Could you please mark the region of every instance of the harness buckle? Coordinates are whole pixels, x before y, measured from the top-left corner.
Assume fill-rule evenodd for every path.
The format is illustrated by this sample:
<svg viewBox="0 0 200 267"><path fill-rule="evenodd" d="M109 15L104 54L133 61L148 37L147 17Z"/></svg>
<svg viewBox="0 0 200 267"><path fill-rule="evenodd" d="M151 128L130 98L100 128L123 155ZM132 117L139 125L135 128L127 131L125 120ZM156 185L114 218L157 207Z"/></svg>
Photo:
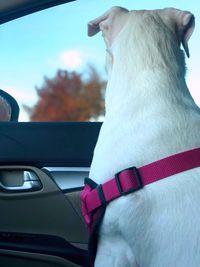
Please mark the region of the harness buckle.
<svg viewBox="0 0 200 267"><path fill-rule="evenodd" d="M103 207L104 206L108 203L107 202L105 198L104 192L103 191L102 186L100 183L96 188L96 189L98 193L99 198Z"/></svg>
<svg viewBox="0 0 200 267"><path fill-rule="evenodd" d="M116 184L118 188L120 195L125 195L139 190L143 188L143 183L141 177L137 168L135 167L132 167L128 168L115 174L115 178ZM132 170L135 178L136 178L137 186L136 188L132 188L126 191L123 190L119 177L120 173L124 172L125 171L127 170Z"/></svg>

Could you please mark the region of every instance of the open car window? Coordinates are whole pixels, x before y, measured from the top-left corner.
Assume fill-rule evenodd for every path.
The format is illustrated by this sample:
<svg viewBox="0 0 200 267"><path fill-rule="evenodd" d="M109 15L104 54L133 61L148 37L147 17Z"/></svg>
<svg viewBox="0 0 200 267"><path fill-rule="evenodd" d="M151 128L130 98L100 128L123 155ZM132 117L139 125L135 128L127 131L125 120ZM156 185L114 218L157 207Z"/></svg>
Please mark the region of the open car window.
<svg viewBox="0 0 200 267"><path fill-rule="evenodd" d="M18 101L20 108L20 114L19 121L102 121L104 117L104 100L106 83L107 77L104 65L105 57L105 47L100 33L91 39L87 35L87 23L101 14L113 5L118 5L123 6L129 9L146 9L161 8L165 7L165 3L149 2L142 3L138 2L133 4L132 1L126 0L109 1L103 0L100 2L89 0L77 0L69 3L61 5L28 15L1 25L0 28L1 47L0 52L1 63L0 68L1 77L0 84L0 88L12 95ZM191 57L187 62L188 68L187 79L190 90L197 104L200 104L200 97L198 91L199 77L198 73L200 60L198 51L199 35L199 29L196 29L189 43ZM171 0L167 5L189 10L195 14L197 27L198 28L199 16L196 12L198 3L180 3Z"/></svg>

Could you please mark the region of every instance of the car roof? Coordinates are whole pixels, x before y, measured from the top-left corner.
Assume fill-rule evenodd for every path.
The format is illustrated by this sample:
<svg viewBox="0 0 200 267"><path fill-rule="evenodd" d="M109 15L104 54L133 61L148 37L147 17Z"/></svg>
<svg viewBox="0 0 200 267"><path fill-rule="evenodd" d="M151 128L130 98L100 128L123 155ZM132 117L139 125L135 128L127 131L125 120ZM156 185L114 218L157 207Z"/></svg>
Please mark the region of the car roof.
<svg viewBox="0 0 200 267"><path fill-rule="evenodd" d="M0 0L0 24L1 24L26 15L51 7L69 2L75 1L77 0Z"/></svg>

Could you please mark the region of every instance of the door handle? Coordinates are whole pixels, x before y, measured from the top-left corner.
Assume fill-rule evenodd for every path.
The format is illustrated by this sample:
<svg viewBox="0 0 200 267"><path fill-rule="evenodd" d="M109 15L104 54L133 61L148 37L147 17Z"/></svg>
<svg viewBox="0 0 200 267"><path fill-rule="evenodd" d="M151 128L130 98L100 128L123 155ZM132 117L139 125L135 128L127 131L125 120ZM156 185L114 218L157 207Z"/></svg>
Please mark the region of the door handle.
<svg viewBox="0 0 200 267"><path fill-rule="evenodd" d="M15 170L4 170L0 171L0 191L8 193L13 193L32 192L37 191L42 189L42 185L38 177L33 171Z"/></svg>

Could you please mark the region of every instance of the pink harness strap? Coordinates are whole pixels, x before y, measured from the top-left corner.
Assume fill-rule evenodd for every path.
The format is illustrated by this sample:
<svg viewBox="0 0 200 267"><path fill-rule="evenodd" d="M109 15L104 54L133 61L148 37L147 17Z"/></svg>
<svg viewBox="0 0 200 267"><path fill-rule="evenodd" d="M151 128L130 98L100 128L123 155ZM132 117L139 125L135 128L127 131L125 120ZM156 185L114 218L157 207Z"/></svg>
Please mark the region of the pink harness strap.
<svg viewBox="0 0 200 267"><path fill-rule="evenodd" d="M123 195L136 191L140 189L144 186L157 181L165 178L193 168L200 167L200 148L194 149L176 154L146 165L139 168L133 167L126 169L118 173L112 178L106 182L100 185L95 184L93 181L86 177L85 183L85 187L81 193L82 211L83 217L90 232L94 222L94 214L100 207L105 206L111 201Z"/></svg>

